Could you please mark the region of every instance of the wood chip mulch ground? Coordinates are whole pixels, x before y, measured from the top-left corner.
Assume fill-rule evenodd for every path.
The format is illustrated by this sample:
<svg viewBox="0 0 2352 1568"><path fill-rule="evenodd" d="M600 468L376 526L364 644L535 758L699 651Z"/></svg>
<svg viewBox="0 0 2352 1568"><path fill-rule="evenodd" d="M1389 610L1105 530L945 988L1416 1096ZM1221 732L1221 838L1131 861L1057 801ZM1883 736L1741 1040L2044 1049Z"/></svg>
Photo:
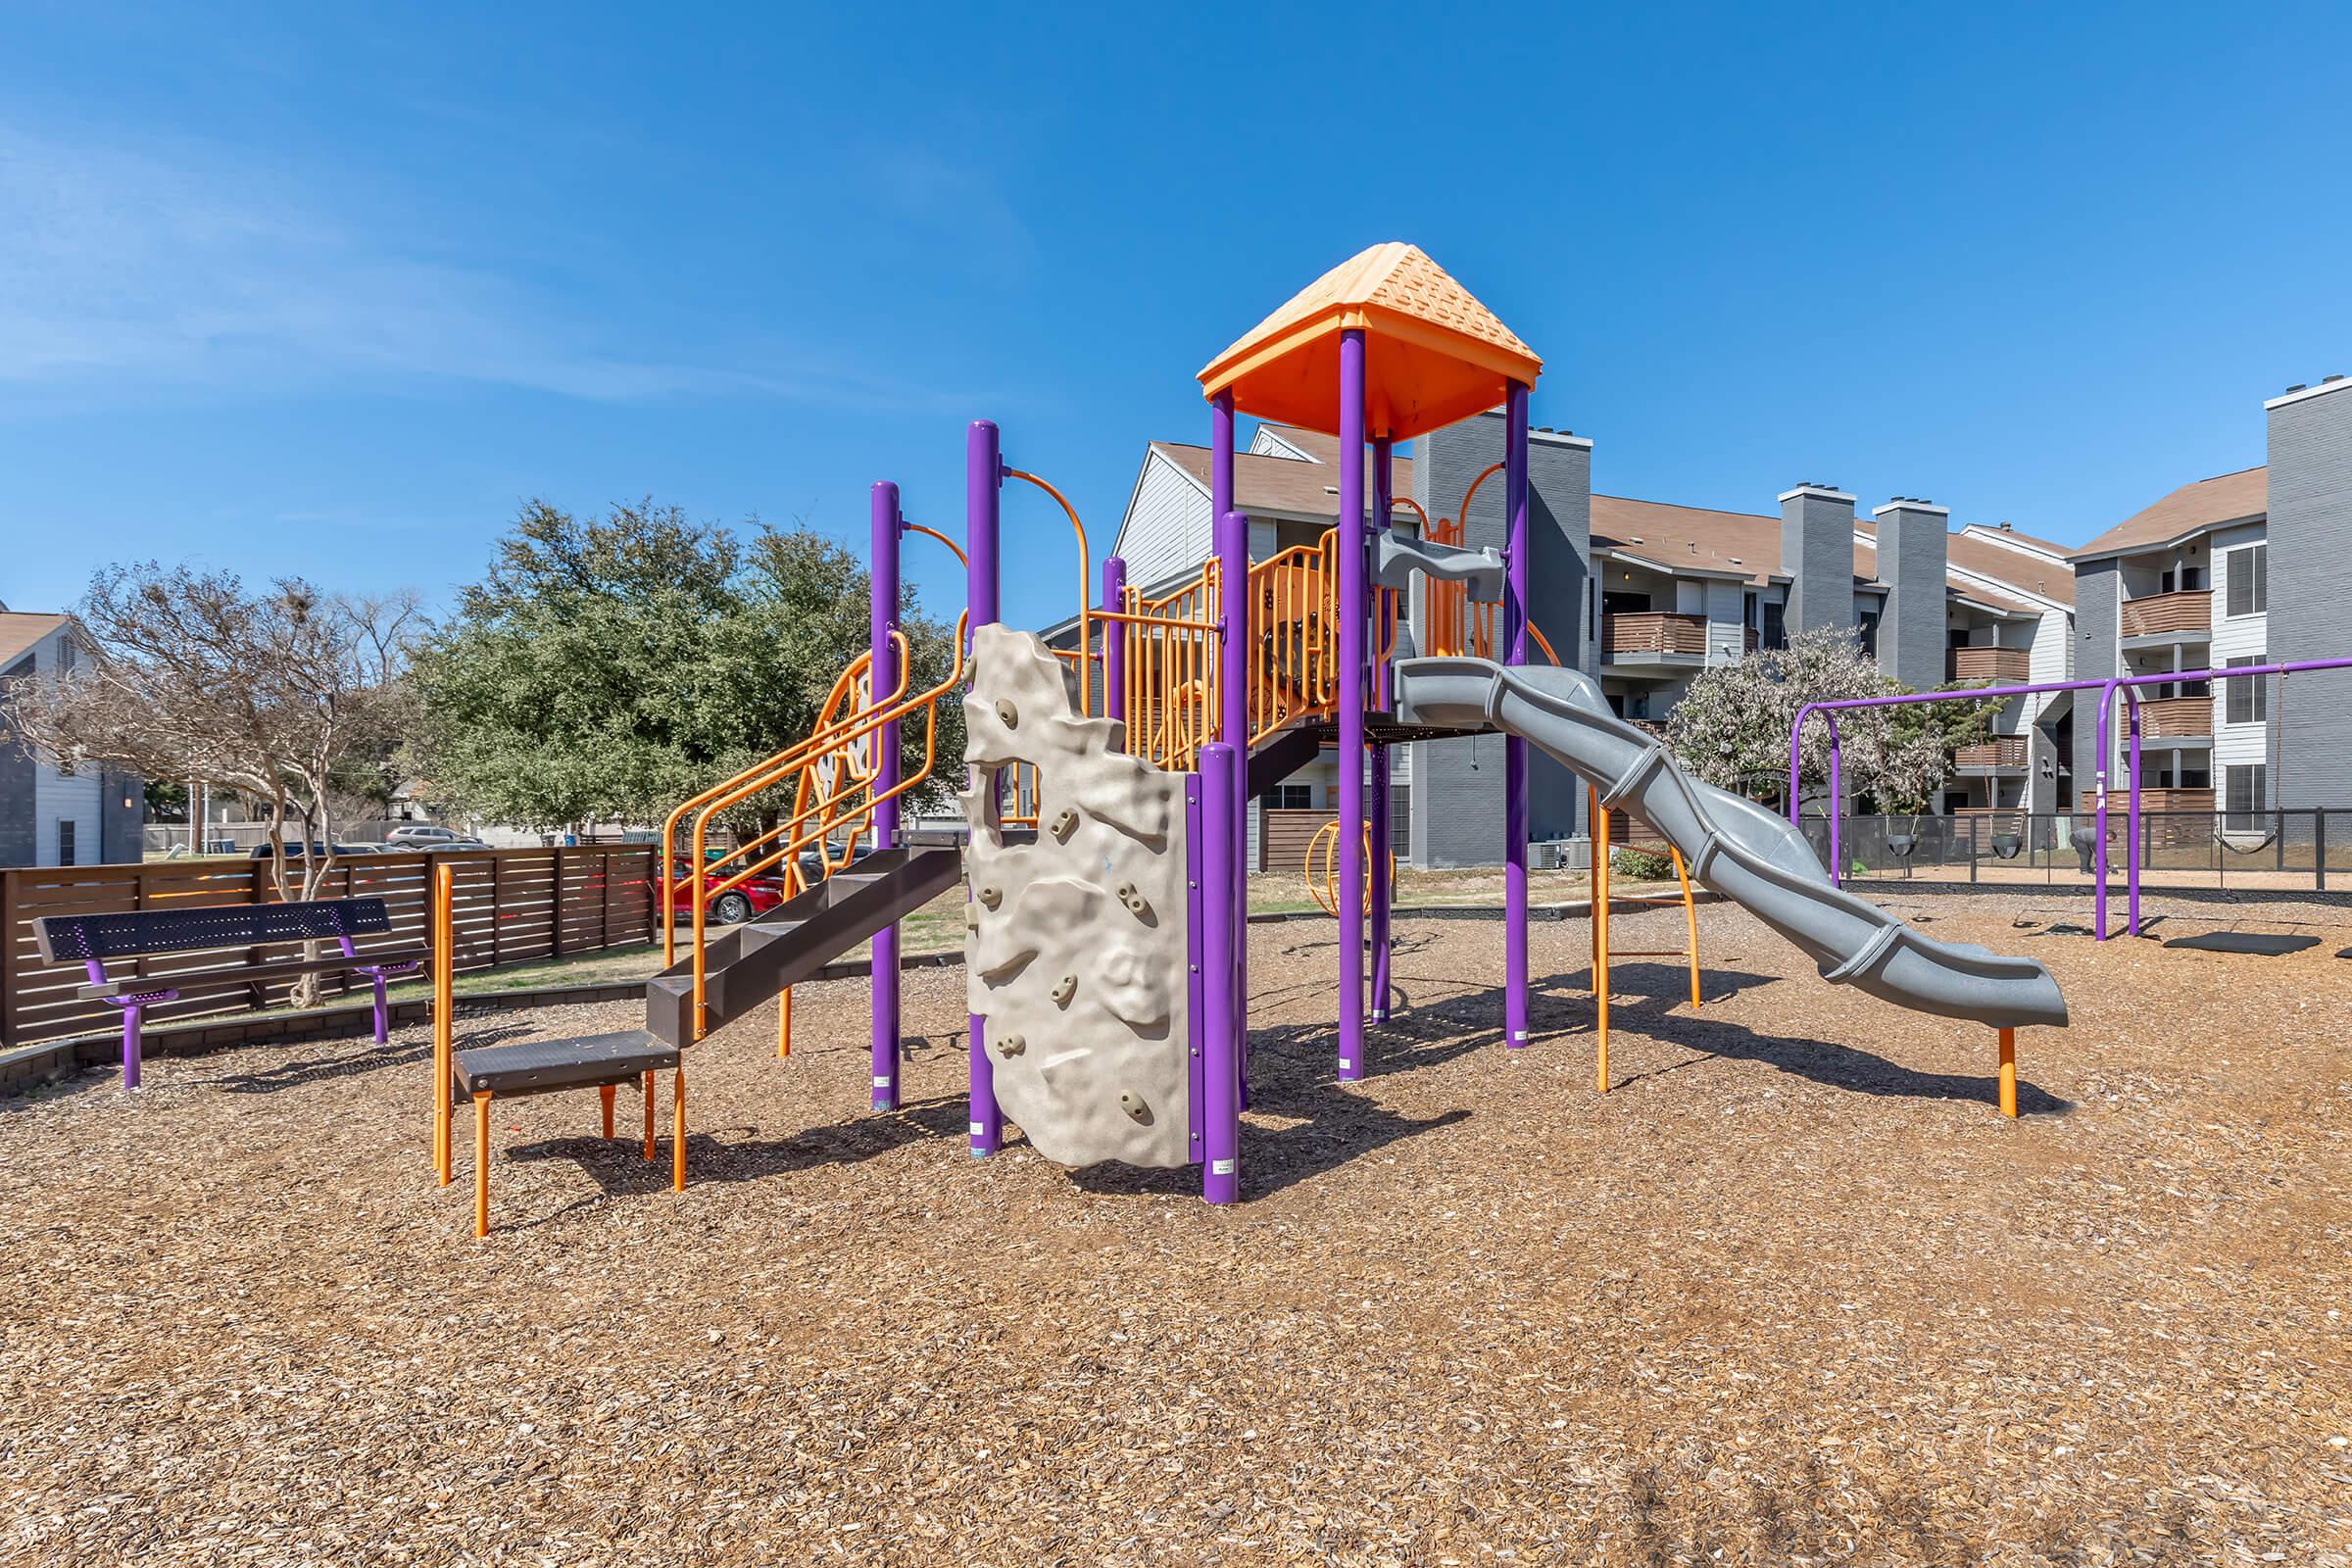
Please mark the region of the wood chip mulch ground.
<svg viewBox="0 0 2352 1568"><path fill-rule="evenodd" d="M1518 1054L1501 1049L1497 925L1409 920L1399 930L1400 1020L1378 1034L1373 1079L1334 1083L1331 925L1254 928L1253 1081L1242 1206L1204 1208L1193 1173L1064 1172L1018 1146L985 1162L964 1153L960 971L907 974L908 1108L866 1112L864 988L849 981L800 991L792 1059L774 1060L771 1014L708 1041L690 1056L691 1187L595 1135L595 1095L514 1102L495 1122L492 1237L471 1239L467 1137L455 1188L429 1179L425 1034L154 1061L135 1099L99 1074L0 1107L0 1562L74 1564L1418 1564L2352 1562L2352 1357L2347 1348L2352 1114L2352 912L2283 904L2217 918L2326 936L2312 953L2258 958L2041 933L2081 901L1893 897L1931 935L2044 956L2071 998L2074 1027L2023 1036L2023 1119L1993 1114L1991 1032L1902 1012L1838 987L1737 908L1701 910L1707 1004L1693 1016L1672 959L1617 966L1613 1093L1593 1093L1584 924L1537 926L1538 1040ZM477 1039L627 1027L624 1005L468 1018ZM1623 946L1675 947L1679 909L1619 919Z"/></svg>

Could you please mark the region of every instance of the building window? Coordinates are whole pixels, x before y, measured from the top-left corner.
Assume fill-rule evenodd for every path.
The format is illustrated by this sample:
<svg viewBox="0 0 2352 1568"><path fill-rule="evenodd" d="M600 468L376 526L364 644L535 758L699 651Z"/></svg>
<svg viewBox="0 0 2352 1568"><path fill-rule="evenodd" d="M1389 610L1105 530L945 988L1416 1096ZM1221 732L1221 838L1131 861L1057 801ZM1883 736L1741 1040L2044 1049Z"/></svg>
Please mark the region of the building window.
<svg viewBox="0 0 2352 1568"><path fill-rule="evenodd" d="M1311 808L1312 801L1312 787L1305 784L1283 784L1272 787L1270 804L1274 808L1299 810Z"/></svg>
<svg viewBox="0 0 2352 1568"><path fill-rule="evenodd" d="M59 851L57 863L65 868L76 865L76 822L72 819L61 819L58 824L58 835Z"/></svg>
<svg viewBox="0 0 2352 1568"><path fill-rule="evenodd" d="M2258 818L2264 809L2267 798L2267 764L2230 765L2225 768L2225 829L2231 831L2260 831Z"/></svg>
<svg viewBox="0 0 2352 1568"><path fill-rule="evenodd" d="M1878 612L1861 612L1858 617L1859 642L1861 652L1865 657L1876 658L1878 653L1878 635L1881 617Z"/></svg>
<svg viewBox="0 0 2352 1568"><path fill-rule="evenodd" d="M2232 617L2267 612L2267 543L2237 548L2227 553L2228 605L2227 613Z"/></svg>
<svg viewBox="0 0 2352 1568"><path fill-rule="evenodd" d="M2230 725L2267 722L2267 698L2268 676L2234 679L2225 683L2226 701L2225 719ZM2261 664L2267 662L2267 655L2259 655L2227 659L2226 667Z"/></svg>
<svg viewBox="0 0 2352 1568"><path fill-rule="evenodd" d="M1761 647L1768 650L1778 650L1787 648L1785 621L1786 606L1778 602L1768 602L1763 606Z"/></svg>

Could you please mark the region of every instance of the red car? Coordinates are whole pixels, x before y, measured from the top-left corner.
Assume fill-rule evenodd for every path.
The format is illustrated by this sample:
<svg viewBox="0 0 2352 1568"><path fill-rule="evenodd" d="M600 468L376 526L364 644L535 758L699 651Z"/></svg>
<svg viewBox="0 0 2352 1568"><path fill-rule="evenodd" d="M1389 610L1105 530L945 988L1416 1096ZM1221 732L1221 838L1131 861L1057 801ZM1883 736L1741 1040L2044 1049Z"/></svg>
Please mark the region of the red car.
<svg viewBox="0 0 2352 1568"><path fill-rule="evenodd" d="M783 880L763 873L710 900L707 918L716 924L740 923L769 911L785 901L787 894ZM672 889L669 895L669 913L672 920L691 919L691 863L680 858L671 864ZM706 872L707 886L724 882L733 874L732 869Z"/></svg>

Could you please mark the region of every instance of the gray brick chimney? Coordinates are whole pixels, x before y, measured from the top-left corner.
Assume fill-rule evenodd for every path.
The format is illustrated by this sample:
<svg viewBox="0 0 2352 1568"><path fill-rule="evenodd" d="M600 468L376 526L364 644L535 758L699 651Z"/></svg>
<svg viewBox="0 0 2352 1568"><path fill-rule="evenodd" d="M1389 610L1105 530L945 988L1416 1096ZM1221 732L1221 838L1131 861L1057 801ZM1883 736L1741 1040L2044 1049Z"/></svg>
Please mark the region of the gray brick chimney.
<svg viewBox="0 0 2352 1568"><path fill-rule="evenodd" d="M1530 431L1529 569L1532 615L1564 662L1591 671L1597 667L1597 627L1593 615L1590 558L1592 440L1569 432L1537 428ZM1424 867L1498 863L1502 855L1500 742L1493 737L1417 743L1409 750L1409 814L1413 863ZM1421 436L1414 443L1413 498L1435 518L1456 515L1464 492L1481 471L1503 457L1504 418L1496 410ZM1536 840L1572 837L1581 831L1583 790L1574 777L1539 751L1530 757L1530 835ZM1500 548L1505 544L1504 477L1498 472L1480 485L1464 528L1465 544ZM1531 639L1531 659L1544 662Z"/></svg>
<svg viewBox="0 0 2352 1568"><path fill-rule="evenodd" d="M1912 690L1927 691L1944 681L1947 616L1946 598L1948 509L1912 498L1899 498L1873 511L1878 537L1876 574L1888 588L1877 640L1879 664L1884 671Z"/></svg>
<svg viewBox="0 0 2352 1568"><path fill-rule="evenodd" d="M1781 570L1791 578L1785 625L1789 636L1820 626L1853 628L1854 496L1824 485L1805 483L1782 493Z"/></svg>
<svg viewBox="0 0 2352 1568"><path fill-rule="evenodd" d="M2288 662L2352 656L2352 379L2332 376L2267 402L2268 494L2268 650L2272 662ZM2346 781L2344 761L2352 753L2352 671L2291 678L2287 697L2272 692L2271 784L2275 803L2283 808L2352 807L2352 784ZM2285 729L2282 749L2278 715L2283 708Z"/></svg>

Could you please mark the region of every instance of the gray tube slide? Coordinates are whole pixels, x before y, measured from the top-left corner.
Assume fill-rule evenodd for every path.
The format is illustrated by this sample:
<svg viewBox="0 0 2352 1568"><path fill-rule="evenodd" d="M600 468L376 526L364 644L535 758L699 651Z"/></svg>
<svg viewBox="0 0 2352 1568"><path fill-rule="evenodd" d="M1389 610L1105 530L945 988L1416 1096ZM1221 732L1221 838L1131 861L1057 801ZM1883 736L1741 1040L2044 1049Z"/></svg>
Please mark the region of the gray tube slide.
<svg viewBox="0 0 2352 1568"><path fill-rule="evenodd" d="M1633 808L1682 853L1693 878L1751 911L1812 958L1825 978L1908 1008L2001 1028L2067 1023L2067 1007L2058 987L2041 963L1967 945L1935 943L1872 904L1833 887L1809 845L1789 822L1757 804L1690 778L1674 764L1662 742L1612 715L1596 683L1582 672L1550 666L1503 666L1480 659L1447 657L1405 660L1393 665L1396 715L1400 722L1465 728L1489 725L1528 741L1596 786L1604 807Z"/></svg>

